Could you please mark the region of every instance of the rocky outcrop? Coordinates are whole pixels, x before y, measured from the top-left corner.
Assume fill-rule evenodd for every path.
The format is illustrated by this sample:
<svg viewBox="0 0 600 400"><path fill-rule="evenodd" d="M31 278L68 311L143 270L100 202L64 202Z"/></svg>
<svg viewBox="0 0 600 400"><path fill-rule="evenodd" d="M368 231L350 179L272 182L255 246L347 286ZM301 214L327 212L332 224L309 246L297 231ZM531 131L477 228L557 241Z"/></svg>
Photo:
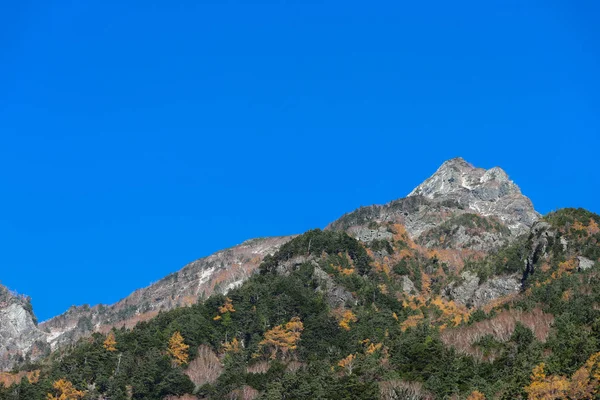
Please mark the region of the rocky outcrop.
<svg viewBox="0 0 600 400"><path fill-rule="evenodd" d="M418 293L413 282L409 277L403 275L402 280L402 290L404 293L411 294L416 294Z"/></svg>
<svg viewBox="0 0 600 400"><path fill-rule="evenodd" d="M353 295L342 286L338 284L324 271L319 267L315 265L314 276L318 283L317 291L325 293L325 298L328 304L332 308L337 308L342 307L348 304L356 304L356 300Z"/></svg>
<svg viewBox="0 0 600 400"><path fill-rule="evenodd" d="M462 249L468 249L485 252L502 246L510 242L511 238L511 231L494 217L484 217L476 214L464 213L451 218L440 225L425 232L417 238L417 243L429 248Z"/></svg>
<svg viewBox="0 0 600 400"><path fill-rule="evenodd" d="M512 294L518 293L521 288L520 275L497 276L489 279L481 284L478 276L471 272L466 271L461 274L462 281L460 284L452 283L446 289L446 296L457 303L472 307L478 308L487 304L496 299Z"/></svg>
<svg viewBox="0 0 600 400"><path fill-rule="evenodd" d="M580 271L584 271L592 268L595 264L595 262L587 258L582 256L578 256L577 258L579 263L578 264L578 268Z"/></svg>
<svg viewBox="0 0 600 400"><path fill-rule="evenodd" d="M0 370L4 370L13 366L16 362L24 360L26 356L35 350L40 351L42 346L45 341L46 335L37 327L34 315L33 315L29 298L17 294L10 291L5 287L0 284Z"/></svg>
<svg viewBox="0 0 600 400"><path fill-rule="evenodd" d="M495 167L487 170L473 166L461 158L455 158L442 164L435 174L414 189L408 196L423 196L435 202L445 202L454 200L463 207L484 216L494 216L498 218L513 232L518 235L526 232L541 217L534 209L530 200L522 194L519 188L500 167Z"/></svg>
<svg viewBox="0 0 600 400"><path fill-rule="evenodd" d="M275 270L278 275L286 276L297 270L304 264L309 264L314 268L312 276L317 285L315 291L323 293L326 301L329 306L334 309L345 306L347 304L355 304L356 300L352 294L341 285L335 282L333 278L319 266L318 258L313 255L308 256L296 256L285 261L280 261L277 265Z"/></svg>
<svg viewBox="0 0 600 400"><path fill-rule="evenodd" d="M551 241L556 240L557 232L553 230L550 224L544 221L537 221L531 229L529 243L530 241L530 247L529 254L526 260L524 274L521 282L525 282L529 276L535 272L535 267L538 263L539 260L544 259L548 257L548 248L550 247ZM562 244L563 247L566 247L566 244Z"/></svg>
<svg viewBox="0 0 600 400"><path fill-rule="evenodd" d="M349 229L348 233L357 239L362 242L369 243L375 240L390 240L393 238L393 234L383 226L379 226L371 228L367 227L357 226Z"/></svg>

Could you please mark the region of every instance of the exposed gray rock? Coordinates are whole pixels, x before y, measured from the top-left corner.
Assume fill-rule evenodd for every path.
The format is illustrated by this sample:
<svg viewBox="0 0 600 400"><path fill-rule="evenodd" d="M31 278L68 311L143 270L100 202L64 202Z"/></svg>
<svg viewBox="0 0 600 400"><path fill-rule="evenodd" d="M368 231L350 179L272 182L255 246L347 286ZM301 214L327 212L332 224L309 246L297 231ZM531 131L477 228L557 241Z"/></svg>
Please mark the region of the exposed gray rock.
<svg viewBox="0 0 600 400"><path fill-rule="evenodd" d="M420 195L436 202L454 200L464 207L486 216L492 215L497 217L511 229L516 235L524 233L541 217L533 208L531 201L523 195L517 185L509 179L507 174L498 166L487 170L473 166L461 158L455 158L442 164L435 174L414 189L408 196L416 196Z"/></svg>
<svg viewBox="0 0 600 400"><path fill-rule="evenodd" d="M316 290L325 293L327 303L330 307L335 308L342 307L349 303L352 304L356 304L356 300L352 294L341 286L335 283L335 281L324 271L319 267L315 265L314 275L320 283Z"/></svg>
<svg viewBox="0 0 600 400"><path fill-rule="evenodd" d="M460 214L455 217L449 219L440 225L429 230L419 236L417 243L429 247L460 249L468 249L486 252L497 248L509 243L511 238L511 233L509 229L493 217L485 217L475 214Z"/></svg>
<svg viewBox="0 0 600 400"><path fill-rule="evenodd" d="M563 251L567 251L568 246L568 242L567 239L561 236L560 238L560 242L563 247Z"/></svg>
<svg viewBox="0 0 600 400"><path fill-rule="evenodd" d="M415 294L418 293L411 279L406 276L403 276L402 287L403 292L411 294Z"/></svg>
<svg viewBox="0 0 600 400"><path fill-rule="evenodd" d="M526 280L528 276L534 273L535 266L539 260L548 257L548 248L550 243L550 239L556 238L557 232L553 230L550 224L544 221L538 221L531 227L530 244L530 249L529 254L525 262L525 270L523 276L523 280Z"/></svg>
<svg viewBox="0 0 600 400"><path fill-rule="evenodd" d="M595 264L595 262L587 258L582 256L578 256L579 263L578 268L581 271L591 269Z"/></svg>
<svg viewBox="0 0 600 400"><path fill-rule="evenodd" d="M469 271L465 271L461 274L462 282L457 285L456 282L452 282L446 289L446 292L449 297L456 302L465 305L470 304L479 286L479 279L476 275Z"/></svg>
<svg viewBox="0 0 600 400"><path fill-rule="evenodd" d="M499 247L521 234L526 232L541 217L533 208L531 201L521 193L518 187L511 181L503 170L497 167L487 170L476 168L459 157L445 162L434 175L417 187L405 198L393 201L385 205L376 205L360 208L345 215L328 225L326 229L343 230L364 241L373 240L376 233L366 232L367 228L372 221L381 224L389 222L402 224L413 239L418 239L421 235L462 214L476 214L486 217L494 217L510 230L510 235L502 240L498 237L482 237L473 241L465 236L465 243L484 250L488 250Z"/></svg>
<svg viewBox="0 0 600 400"><path fill-rule="evenodd" d="M20 359L25 357L32 349L37 341L45 342L46 334L39 330L35 323L28 298L11 292L5 287L0 284L0 370L9 369Z"/></svg>
<svg viewBox="0 0 600 400"><path fill-rule="evenodd" d="M380 226L375 229L371 229L367 227L358 226L360 227L351 228L348 233L355 237L357 240L368 243L372 242L374 240L391 240L393 237L393 233L389 232L384 226Z"/></svg>
<svg viewBox="0 0 600 400"><path fill-rule="evenodd" d="M454 283L449 285L446 289L446 295L451 299L458 303L471 307L479 308L498 298L506 296L514 293L518 293L521 288L519 276L515 275L499 276L488 279L487 281L480 285L480 279L470 271L466 271L461 274L463 281L457 285Z"/></svg>
<svg viewBox="0 0 600 400"><path fill-rule="evenodd" d="M319 266L314 256L297 256L288 260L279 263L276 268L276 273L285 276L296 270L305 263L311 264L314 268L313 276L316 280L318 284L316 291L324 293L326 301L330 307L335 308L344 306L348 303L355 304L356 300L353 295L342 286L337 284L332 277Z"/></svg>
<svg viewBox="0 0 600 400"><path fill-rule="evenodd" d="M521 286L520 277L516 275L510 275L508 276L499 276L491 278L478 287L473 296L471 302L472 306L477 308L485 305L498 298L517 293L521 290Z"/></svg>
<svg viewBox="0 0 600 400"><path fill-rule="evenodd" d="M315 257L312 255L308 256L298 256L294 257L282 262L278 263L275 269L275 271L278 275L287 276L292 272L299 268L302 264L306 263L310 263L316 266Z"/></svg>

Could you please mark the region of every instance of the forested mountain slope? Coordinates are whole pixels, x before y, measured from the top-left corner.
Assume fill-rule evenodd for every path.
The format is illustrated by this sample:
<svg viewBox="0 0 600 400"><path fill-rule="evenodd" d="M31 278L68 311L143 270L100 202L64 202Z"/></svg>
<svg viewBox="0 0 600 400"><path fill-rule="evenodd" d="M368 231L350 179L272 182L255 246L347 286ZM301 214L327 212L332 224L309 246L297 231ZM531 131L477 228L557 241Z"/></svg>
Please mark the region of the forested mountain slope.
<svg viewBox="0 0 600 400"><path fill-rule="evenodd" d="M459 159L447 163L435 174L462 184L449 190L439 179L429 180L407 198L386 205L362 208L331 224L325 231L313 230L284 242L273 255L266 255L255 273L225 294L216 293L201 302L168 311L128 329L121 327L80 339L76 345L60 347L50 355L1 377L8 385L0 390L0 399L86 398L91 399L430 399L439 398L472 399L599 399L600 369L600 216L581 209L562 209L541 218L499 169L482 173ZM432 185L443 189L431 191ZM488 194L469 193L478 190Z"/></svg>
<svg viewBox="0 0 600 400"><path fill-rule="evenodd" d="M232 288L237 286L254 273L265 256L274 252L292 237L273 237L249 240L241 244L195 261L145 288L139 289L115 304L105 305L71 307L68 311L38 325L28 298L14 295L0 285L0 371L8 369L25 360L35 360L49 353L59 347L72 345L79 339L90 335L94 332L107 332L113 327L133 327L136 323L153 318L160 312L192 304L215 293L225 293Z"/></svg>

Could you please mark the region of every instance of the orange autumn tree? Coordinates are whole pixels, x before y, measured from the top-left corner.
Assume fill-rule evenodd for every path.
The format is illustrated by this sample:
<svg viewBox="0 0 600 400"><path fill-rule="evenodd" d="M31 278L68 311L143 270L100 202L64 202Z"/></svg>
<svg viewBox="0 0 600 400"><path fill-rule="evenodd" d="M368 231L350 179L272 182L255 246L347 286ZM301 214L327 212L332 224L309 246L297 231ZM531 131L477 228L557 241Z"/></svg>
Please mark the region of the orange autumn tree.
<svg viewBox="0 0 600 400"><path fill-rule="evenodd" d="M103 347L108 351L113 352L117 350L115 346L117 344L114 333L111 331L108 335L106 339L103 343Z"/></svg>
<svg viewBox="0 0 600 400"><path fill-rule="evenodd" d="M468 396L466 400L485 400L486 398L484 394L476 390L477 391L474 391Z"/></svg>
<svg viewBox="0 0 600 400"><path fill-rule="evenodd" d="M228 353L232 352L235 353L239 353L240 351L240 343L237 338L233 338L230 342L226 341L227 342L222 343L222 349L224 353Z"/></svg>
<svg viewBox="0 0 600 400"><path fill-rule="evenodd" d="M179 365L187 364L189 356L188 352L189 346L185 343L183 338L179 331L176 331L172 336L169 341L168 352L171 356L174 362Z"/></svg>
<svg viewBox="0 0 600 400"><path fill-rule="evenodd" d="M339 326L345 330L349 331L351 329L350 327L350 323L353 322L357 322L357 318L353 313L351 310L346 310L343 314L341 319L339 323Z"/></svg>
<svg viewBox="0 0 600 400"><path fill-rule="evenodd" d="M570 398L583 399L591 399L600 392L600 351L590 356L590 357L583 366L574 373L570 382L568 394Z"/></svg>
<svg viewBox="0 0 600 400"><path fill-rule="evenodd" d="M547 376L545 370L545 364L542 362L533 369L531 377L531 384L525 388L529 400L549 400L566 398L566 393L569 386L569 382L568 379L562 376L554 376L556 375Z"/></svg>
<svg viewBox="0 0 600 400"><path fill-rule="evenodd" d="M236 311L234 307L231 298L227 297L224 304L218 307L218 314L212 319L216 321L220 321L227 328L231 323L231 314Z"/></svg>
<svg viewBox="0 0 600 400"><path fill-rule="evenodd" d="M338 362L338 366L342 368L346 371L348 375L351 375L353 370L354 364L356 357L354 354L350 354L345 358L341 360Z"/></svg>
<svg viewBox="0 0 600 400"><path fill-rule="evenodd" d="M281 353L283 357L290 351L297 349L297 344L300 339L301 333L304 328L302 323L299 317L293 317L289 322L283 325L280 325L266 332L263 340L259 344L259 350L266 348L271 348L270 357L271 359L275 359L278 353Z"/></svg>
<svg viewBox="0 0 600 400"><path fill-rule="evenodd" d="M218 307L218 310L219 314L212 319L214 320L218 320L222 319L222 315L229 313L232 313L236 311L233 306L232 300L228 297L227 297L224 304L223 305Z"/></svg>
<svg viewBox="0 0 600 400"><path fill-rule="evenodd" d="M80 391L75 388L71 382L63 378L53 383L53 387L56 393L56 395L49 393L47 395L47 400L78 400L84 397L85 393L84 391Z"/></svg>
<svg viewBox="0 0 600 400"><path fill-rule="evenodd" d="M543 362L534 368L531 377L531 384L525 388L529 400L548 400L569 398L570 399L594 399L600 388L600 352L592 355L581 368L576 371L569 380L567 377L553 375L547 376L545 372L545 365Z"/></svg>

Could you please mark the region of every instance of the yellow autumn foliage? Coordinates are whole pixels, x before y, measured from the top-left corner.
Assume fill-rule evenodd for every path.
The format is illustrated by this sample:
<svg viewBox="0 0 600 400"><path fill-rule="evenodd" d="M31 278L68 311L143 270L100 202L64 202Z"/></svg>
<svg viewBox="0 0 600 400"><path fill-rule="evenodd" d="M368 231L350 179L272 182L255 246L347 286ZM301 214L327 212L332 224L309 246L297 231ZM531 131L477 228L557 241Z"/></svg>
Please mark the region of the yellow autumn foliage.
<svg viewBox="0 0 600 400"><path fill-rule="evenodd" d="M187 364L189 356L188 351L189 345L185 344L183 337L178 330L172 336L169 341L168 350L167 350L169 354L177 365Z"/></svg>
<svg viewBox="0 0 600 400"><path fill-rule="evenodd" d="M533 369L531 377L531 384L524 388L529 400L546 400L563 399L567 398L572 399L593 399L598 392L600 387L600 352L592 355L581 368L576 371L570 378L556 375L547 376L545 372L545 364L541 363Z"/></svg>
<svg viewBox="0 0 600 400"><path fill-rule="evenodd" d="M78 400L84 397L85 392L76 389L71 382L65 379L61 379L52 383L56 394L47 393L47 400Z"/></svg>
<svg viewBox="0 0 600 400"><path fill-rule="evenodd" d="M117 344L114 333L111 330L107 336L107 337L103 343L103 347L108 351L113 352L117 350L115 346Z"/></svg>
<svg viewBox="0 0 600 400"><path fill-rule="evenodd" d="M228 353L230 352L235 353L239 353L240 351L240 343L237 338L233 338L231 341L227 342L227 341L222 344L222 346L223 352Z"/></svg>
<svg viewBox="0 0 600 400"><path fill-rule="evenodd" d="M419 314L409 316L406 320L402 322L400 326L403 333L404 332L410 328L416 327L424 318L423 314L419 312Z"/></svg>
<svg viewBox="0 0 600 400"><path fill-rule="evenodd" d="M227 297L224 305L220 307L219 306L219 311L222 315L223 314L227 312L232 312L232 313L236 311L233 306L232 301L229 297Z"/></svg>
<svg viewBox="0 0 600 400"><path fill-rule="evenodd" d="M378 344L370 343L365 351L367 355L368 354L372 354L382 348L382 343L376 343Z"/></svg>
<svg viewBox="0 0 600 400"><path fill-rule="evenodd" d="M267 348L271 348L270 358L274 360L280 351L284 357L288 352L297 348L297 344L300 339L301 333L304 328L302 323L299 317L294 317L286 324L277 326L274 328L266 332L263 340L259 344L259 349Z"/></svg>
<svg viewBox="0 0 600 400"><path fill-rule="evenodd" d="M348 331L352 328L350 328L350 323L353 322L357 322L357 318L353 313L351 310L346 310L343 314L341 319L339 323L339 326L343 329Z"/></svg>
<svg viewBox="0 0 600 400"><path fill-rule="evenodd" d="M350 354L345 358L341 360L338 362L338 366L345 369L348 373L349 375L352 374L353 367L356 356L354 354Z"/></svg>
<svg viewBox="0 0 600 400"><path fill-rule="evenodd" d="M484 394L476 390L477 391L474 391L468 396L466 400L485 400L486 398Z"/></svg>

